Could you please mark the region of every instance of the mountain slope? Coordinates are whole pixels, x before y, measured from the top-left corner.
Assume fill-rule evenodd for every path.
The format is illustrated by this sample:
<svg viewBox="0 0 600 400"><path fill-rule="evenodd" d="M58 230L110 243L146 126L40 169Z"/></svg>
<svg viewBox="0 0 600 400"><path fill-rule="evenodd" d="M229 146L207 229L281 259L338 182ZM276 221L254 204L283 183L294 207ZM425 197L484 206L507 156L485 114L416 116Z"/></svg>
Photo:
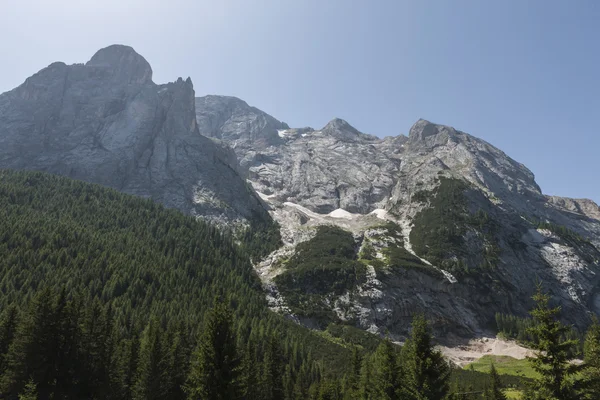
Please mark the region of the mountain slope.
<svg viewBox="0 0 600 400"><path fill-rule="evenodd" d="M236 156L228 149L199 134L195 117L194 92L190 78L159 86L152 82L152 69L146 60L128 46L113 45L99 51L85 64L66 65L58 61L40 71L14 90L0 95L0 167L46 171L112 187L124 192L155 199L168 206L218 222L244 223L269 218L260 201L239 174Z"/></svg>
<svg viewBox="0 0 600 400"><path fill-rule="evenodd" d="M438 331L470 336L494 329L494 314L500 312L525 316L537 281L541 281L563 307L566 321L581 327L587 325L590 312L600 313L600 208L591 201L544 196L529 169L485 141L450 127L420 120L410 129L409 135L381 139L361 133L342 120L335 119L321 130L278 128L279 139L268 142L257 140L248 123L259 112L242 102L233 115L228 109L215 107L196 113L206 119L218 114L221 121L235 120L239 123L226 125L227 135L214 128L209 134L230 142L240 158L255 189L272 208L272 214L281 225L285 246L257 266L275 307L286 312L292 312L306 324L310 324L311 307L301 306L315 303L315 293L332 320L344 320L374 332L390 331L401 338L406 332L411 314L425 311ZM289 282L289 276L297 273L290 262L298 244L319 237L318 225L336 225L352 233L355 241L355 254L349 258L366 266L355 285L344 289L315 292L310 289L328 277L313 269L314 286L303 280L307 293L286 298L289 286L278 288L278 283ZM291 282L307 278L306 268L302 270ZM262 112L263 120L273 119ZM220 104L213 96L211 104ZM200 97L197 106L206 102Z"/></svg>
<svg viewBox="0 0 600 400"><path fill-rule="evenodd" d="M241 334L258 342L265 342L265 335L276 332L287 354L294 354L293 371L310 358L320 363L333 375L343 372L351 354L341 334L334 341L313 333L269 311L260 284L243 246L238 246L232 237L210 224L153 202L100 186L40 172L0 170L0 309L5 310L12 306L25 306L47 289L66 295L70 299L79 299L83 308L99 303L114 319L117 338L138 337L150 319L155 316L165 328L179 327L193 344L207 313L217 297L224 299L234 308ZM4 373L0 362L0 376Z"/></svg>

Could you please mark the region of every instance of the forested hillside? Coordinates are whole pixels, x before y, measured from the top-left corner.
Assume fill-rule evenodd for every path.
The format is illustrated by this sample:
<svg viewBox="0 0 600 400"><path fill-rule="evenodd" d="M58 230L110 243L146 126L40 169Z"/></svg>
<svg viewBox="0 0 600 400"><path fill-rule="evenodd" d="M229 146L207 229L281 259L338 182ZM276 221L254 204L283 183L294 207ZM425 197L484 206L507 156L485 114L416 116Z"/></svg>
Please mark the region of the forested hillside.
<svg viewBox="0 0 600 400"><path fill-rule="evenodd" d="M319 380L324 368L332 375L342 374L352 352L342 339L336 344L270 312L249 260L250 256L268 249L268 230L263 229L256 238L248 232L240 247L232 237L203 222L152 202L98 186L42 173L0 171L0 305L3 315L0 351L1 394L15 396L33 378L41 398L140 398L143 385L153 385L154 398L185 398L178 386L187 375L192 351L204 324L207 312L218 298L234 311L237 342L261 344L256 348L256 360L259 366L266 350L262 344L273 340L282 370L281 378L290 389L300 377L306 389ZM160 379L146 376L152 368L160 369Z"/></svg>

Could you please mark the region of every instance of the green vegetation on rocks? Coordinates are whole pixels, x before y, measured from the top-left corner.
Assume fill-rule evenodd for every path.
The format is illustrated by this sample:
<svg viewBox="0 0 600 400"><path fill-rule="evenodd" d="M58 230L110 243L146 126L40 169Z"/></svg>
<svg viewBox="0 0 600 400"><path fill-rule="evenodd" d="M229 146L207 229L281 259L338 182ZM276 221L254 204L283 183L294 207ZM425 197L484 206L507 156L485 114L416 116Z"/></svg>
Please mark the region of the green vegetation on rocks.
<svg viewBox="0 0 600 400"><path fill-rule="evenodd" d="M480 210L473 214L470 213L465 193L470 187L465 181L441 176L439 180L439 184L433 191L420 191L418 197L420 202L427 203L426 207L415 216L410 236L410 240L415 252L435 265L452 273L457 276L473 273L478 269L494 269L499 258L500 249L494 236L497 226L494 220L484 211ZM477 246L479 250L468 249L465 237L469 231L474 232L479 239ZM479 260L471 259L473 252L482 254Z"/></svg>
<svg viewBox="0 0 600 400"><path fill-rule="evenodd" d="M408 251L404 246L404 241L401 229L396 223L389 221L383 225L371 228L383 232L365 237L359 255L360 260L367 264L373 265L377 269L386 272L396 272L411 269L421 272L440 279L444 278L443 274L435 268L425 263ZM381 249L381 259L377 258L373 243L374 242L386 243ZM386 279L384 275L381 279Z"/></svg>
<svg viewBox="0 0 600 400"><path fill-rule="evenodd" d="M326 322L335 319L332 312L324 303L324 298L328 295L342 295L366 280L366 267L356 259L356 244L352 234L339 228L331 226L322 226L318 228L315 238L297 245L296 252L285 264L285 271L274 279L292 312L298 315L317 319Z"/></svg>

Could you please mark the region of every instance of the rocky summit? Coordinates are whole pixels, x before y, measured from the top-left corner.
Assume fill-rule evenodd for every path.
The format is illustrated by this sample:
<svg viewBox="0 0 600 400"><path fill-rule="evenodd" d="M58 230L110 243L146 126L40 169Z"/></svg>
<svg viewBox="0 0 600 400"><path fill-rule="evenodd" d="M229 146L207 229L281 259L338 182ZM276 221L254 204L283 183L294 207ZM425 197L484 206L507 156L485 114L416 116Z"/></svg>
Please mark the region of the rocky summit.
<svg viewBox="0 0 600 400"><path fill-rule="evenodd" d="M0 96L0 168L25 169L45 171L112 187L124 192L155 199L167 206L223 223L245 224L254 219L269 218L260 200L239 174L236 157L231 150L199 134L196 122L193 85L190 79L156 85L152 80L152 70L148 62L130 47L114 45L98 51L86 64L66 65L60 62L53 63L25 81L21 86Z"/></svg>
<svg viewBox="0 0 600 400"><path fill-rule="evenodd" d="M257 265L273 307L309 326L323 326L332 321L344 321L376 333L388 332L402 339L413 313L425 313L444 337L482 335L495 328L495 317L498 312L526 317L537 282L541 283L563 307L565 319L576 326L585 327L592 312L600 313L600 207L591 201L544 195L527 168L487 142L453 128L418 119L406 136L379 138L359 132L344 120L334 119L322 129L291 128L238 99L210 96L196 99L196 114L201 134L225 140L234 149L254 189L270 207L272 215L280 223L285 246ZM331 260L329 254L346 243L354 251ZM311 259L311 249L329 243L330 248Z"/></svg>

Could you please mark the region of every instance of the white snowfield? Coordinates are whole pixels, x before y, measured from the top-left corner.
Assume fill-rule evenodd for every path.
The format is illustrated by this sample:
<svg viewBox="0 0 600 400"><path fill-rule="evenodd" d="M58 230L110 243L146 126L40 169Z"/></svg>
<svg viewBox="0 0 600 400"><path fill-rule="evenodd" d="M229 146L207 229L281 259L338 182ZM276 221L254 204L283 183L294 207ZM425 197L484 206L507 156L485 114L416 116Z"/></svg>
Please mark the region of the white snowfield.
<svg viewBox="0 0 600 400"><path fill-rule="evenodd" d="M379 218L383 220L384 220L388 219L386 218L388 213L386 210L382 209L375 209L369 214L373 214Z"/></svg>
<svg viewBox="0 0 600 400"><path fill-rule="evenodd" d="M339 208L329 213L328 216L334 218L340 218L349 219L349 220L353 219L357 216L343 209Z"/></svg>

